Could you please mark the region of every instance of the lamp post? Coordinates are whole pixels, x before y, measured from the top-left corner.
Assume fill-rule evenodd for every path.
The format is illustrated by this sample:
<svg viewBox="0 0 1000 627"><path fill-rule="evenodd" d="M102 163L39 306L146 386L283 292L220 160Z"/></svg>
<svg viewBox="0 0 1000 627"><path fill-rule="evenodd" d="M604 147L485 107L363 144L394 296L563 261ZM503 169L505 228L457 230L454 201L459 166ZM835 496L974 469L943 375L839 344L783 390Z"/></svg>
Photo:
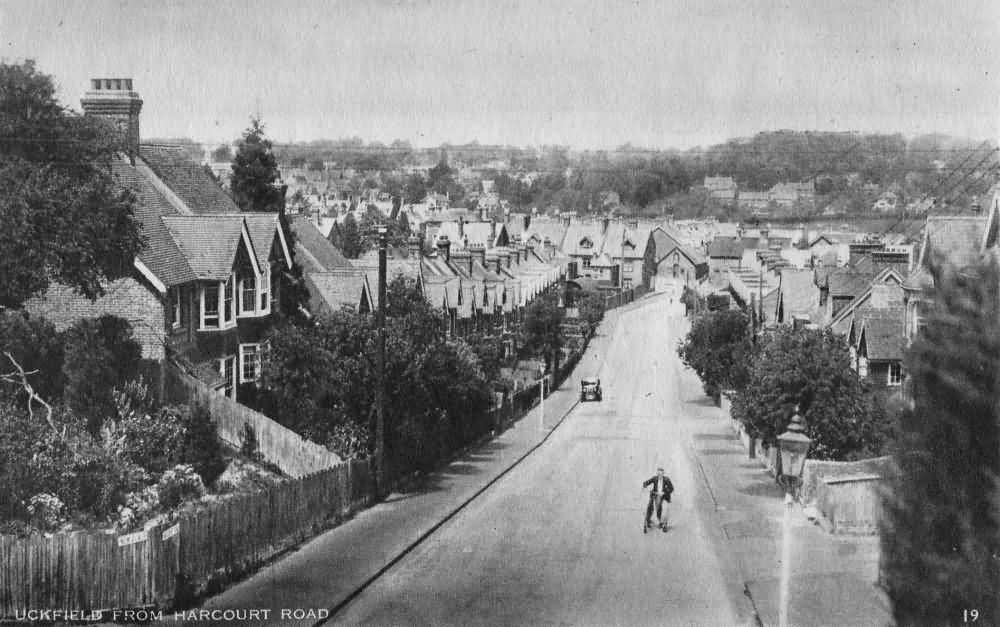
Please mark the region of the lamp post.
<svg viewBox="0 0 1000 627"><path fill-rule="evenodd" d="M386 303L386 280L387 226L380 224L375 226L378 237L378 293L377 322L378 330L377 353L377 367L378 373L376 395L376 408L377 412L376 427L375 475L376 494L383 495L386 487L385 478L385 437L384 433L386 392L385 359L386 349L385 311Z"/></svg>
<svg viewBox="0 0 1000 627"><path fill-rule="evenodd" d="M779 627L788 627L788 614L791 548L791 519L794 500L793 493L800 485L806 457L811 441L804 433L804 425L797 405L790 423L785 432L778 436L781 467L781 472L778 477L778 483L785 488L785 507L783 519L783 530L780 585Z"/></svg>
<svg viewBox="0 0 1000 627"><path fill-rule="evenodd" d="M545 395L544 391L546 378L545 375L545 367L543 364L540 368L539 388L540 392L540 430L544 431L545 427L544 420L544 405Z"/></svg>

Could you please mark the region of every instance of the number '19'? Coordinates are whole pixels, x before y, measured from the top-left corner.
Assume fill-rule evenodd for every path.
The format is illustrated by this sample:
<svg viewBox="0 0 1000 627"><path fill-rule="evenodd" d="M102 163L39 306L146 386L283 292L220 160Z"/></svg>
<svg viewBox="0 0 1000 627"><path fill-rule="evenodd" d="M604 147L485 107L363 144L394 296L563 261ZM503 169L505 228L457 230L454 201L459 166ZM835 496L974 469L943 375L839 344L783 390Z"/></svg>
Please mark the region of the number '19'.
<svg viewBox="0 0 1000 627"><path fill-rule="evenodd" d="M979 618L979 613L977 609L970 610L963 610L963 619L965 623L974 622Z"/></svg>

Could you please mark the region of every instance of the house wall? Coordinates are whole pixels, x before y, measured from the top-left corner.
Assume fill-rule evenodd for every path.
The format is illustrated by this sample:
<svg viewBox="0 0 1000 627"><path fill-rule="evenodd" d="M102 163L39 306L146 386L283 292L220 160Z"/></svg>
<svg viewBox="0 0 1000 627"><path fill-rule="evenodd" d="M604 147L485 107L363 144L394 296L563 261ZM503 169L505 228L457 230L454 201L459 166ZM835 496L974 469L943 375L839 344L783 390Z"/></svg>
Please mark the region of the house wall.
<svg viewBox="0 0 1000 627"><path fill-rule="evenodd" d="M724 282L729 268L737 269L741 267L742 259L722 258L709 258L708 266L710 279L714 282Z"/></svg>
<svg viewBox="0 0 1000 627"><path fill-rule="evenodd" d="M111 282L105 288L105 295L93 301L64 285L54 284L42 295L34 297L25 302L24 309L32 315L43 317L51 321L58 331L64 331L81 319L96 318L105 315L113 315L128 320L133 328L134 337L141 347L143 358L159 361L163 360L166 325L166 314L164 304L153 290L137 279L129 277Z"/></svg>
<svg viewBox="0 0 1000 627"><path fill-rule="evenodd" d="M661 259L657 266L656 275L661 278L676 279L688 285L696 282L697 278L695 265L676 249L674 249Z"/></svg>

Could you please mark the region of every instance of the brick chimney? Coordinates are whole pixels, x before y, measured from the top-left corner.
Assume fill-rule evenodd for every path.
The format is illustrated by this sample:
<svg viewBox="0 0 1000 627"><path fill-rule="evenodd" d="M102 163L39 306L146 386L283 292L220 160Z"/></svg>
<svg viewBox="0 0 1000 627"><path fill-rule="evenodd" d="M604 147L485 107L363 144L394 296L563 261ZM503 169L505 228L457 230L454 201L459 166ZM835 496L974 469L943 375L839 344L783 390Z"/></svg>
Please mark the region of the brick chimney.
<svg viewBox="0 0 1000 627"><path fill-rule="evenodd" d="M490 221L490 238L489 245L493 246L496 240L497 232L496 224L496 220L492 219Z"/></svg>
<svg viewBox="0 0 1000 627"><path fill-rule="evenodd" d="M408 255L414 257L420 257L421 248L420 239L415 235L411 235L407 240L407 247Z"/></svg>
<svg viewBox="0 0 1000 627"><path fill-rule="evenodd" d="M143 102L137 93L132 90L132 78L91 78L91 90L87 92L80 101L85 115L103 117L113 121L118 133L122 152L126 153L133 165L138 154L140 140L139 117Z"/></svg>
<svg viewBox="0 0 1000 627"><path fill-rule="evenodd" d="M468 249L470 253L470 273L472 268L472 260L478 260L482 266L486 267L486 248L480 244L470 245Z"/></svg>
<svg viewBox="0 0 1000 627"><path fill-rule="evenodd" d="M446 262L450 262L450 239L446 236L442 236L438 241L436 245L438 250L438 256L443 258Z"/></svg>
<svg viewBox="0 0 1000 627"><path fill-rule="evenodd" d="M464 217L460 216L458 221L458 225L459 231L458 230L459 238L460 240L464 238Z"/></svg>

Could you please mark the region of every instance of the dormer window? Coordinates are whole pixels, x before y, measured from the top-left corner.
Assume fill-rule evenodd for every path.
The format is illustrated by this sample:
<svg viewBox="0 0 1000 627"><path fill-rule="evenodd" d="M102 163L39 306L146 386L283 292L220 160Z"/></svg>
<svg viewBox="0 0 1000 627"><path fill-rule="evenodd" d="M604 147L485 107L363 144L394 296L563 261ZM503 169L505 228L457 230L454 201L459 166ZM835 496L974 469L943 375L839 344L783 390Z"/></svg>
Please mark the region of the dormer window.
<svg viewBox="0 0 1000 627"><path fill-rule="evenodd" d="M580 247L585 249L589 249L593 247L593 241L588 238L583 238L580 243Z"/></svg>

